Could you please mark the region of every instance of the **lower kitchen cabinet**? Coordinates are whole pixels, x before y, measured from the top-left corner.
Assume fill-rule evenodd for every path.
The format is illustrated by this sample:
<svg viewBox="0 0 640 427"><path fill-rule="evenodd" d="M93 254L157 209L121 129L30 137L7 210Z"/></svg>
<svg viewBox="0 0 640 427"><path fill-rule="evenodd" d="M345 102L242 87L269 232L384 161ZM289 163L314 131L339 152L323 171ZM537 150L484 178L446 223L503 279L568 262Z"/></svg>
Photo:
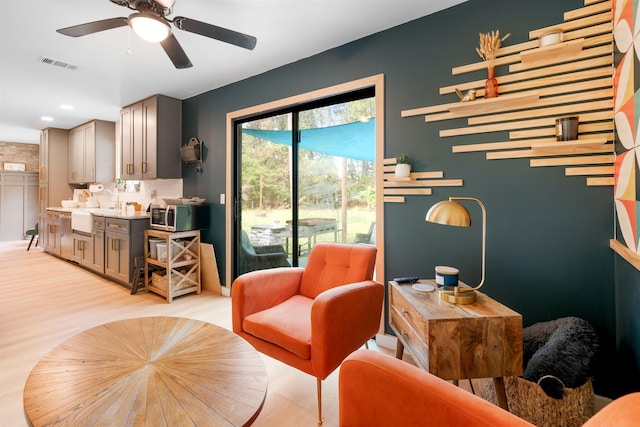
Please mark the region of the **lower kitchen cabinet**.
<svg viewBox="0 0 640 427"><path fill-rule="evenodd" d="M133 284L134 264L134 258L144 256L144 232L148 227L148 220L133 220L107 217L106 221L104 237L105 246L104 261L104 274L117 281L131 286Z"/></svg>
<svg viewBox="0 0 640 427"><path fill-rule="evenodd" d="M96 272L103 274L105 273L105 218L101 216L93 216L93 223L92 230L91 245L93 256L92 262L86 265L91 269Z"/></svg>
<svg viewBox="0 0 640 427"><path fill-rule="evenodd" d="M128 235L119 233L107 232L105 234L105 274L110 277L121 282L128 282L131 262L130 261L130 253L129 249L130 243L130 239Z"/></svg>
<svg viewBox="0 0 640 427"><path fill-rule="evenodd" d="M87 266L93 264L93 245L92 236L89 234L74 232L73 235L73 248L71 256L71 260L76 262L79 264Z"/></svg>
<svg viewBox="0 0 640 427"><path fill-rule="evenodd" d="M104 230L100 231L94 231L90 234L74 232L73 236L74 240L73 249L71 260L98 273L105 273L105 247Z"/></svg>
<svg viewBox="0 0 640 427"><path fill-rule="evenodd" d="M72 230L70 212L48 209L46 213L46 227L41 232L46 243L45 252L76 263L81 266L107 277L126 286L132 286L134 281L135 265L134 261L136 257L144 258L144 233L149 225L149 218L143 215L131 217L115 216L105 216L98 214L92 214L91 233L86 230Z"/></svg>
<svg viewBox="0 0 640 427"><path fill-rule="evenodd" d="M60 213L53 211L46 211L46 225L42 231L45 236L45 252L58 256L61 256L61 241L60 218Z"/></svg>

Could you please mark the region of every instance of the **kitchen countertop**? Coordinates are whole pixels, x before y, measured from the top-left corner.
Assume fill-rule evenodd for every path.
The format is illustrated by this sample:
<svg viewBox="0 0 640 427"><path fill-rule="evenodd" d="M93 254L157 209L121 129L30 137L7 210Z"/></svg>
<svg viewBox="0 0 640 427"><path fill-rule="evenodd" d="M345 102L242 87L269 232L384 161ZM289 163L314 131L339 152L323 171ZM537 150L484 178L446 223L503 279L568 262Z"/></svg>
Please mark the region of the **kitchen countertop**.
<svg viewBox="0 0 640 427"><path fill-rule="evenodd" d="M113 209L91 208L82 207L76 208L53 207L49 207L46 209L52 211L69 213L76 212L88 212L96 216L100 216L117 218L128 219L149 219L150 215L148 212L142 211L135 212L131 214L124 212L118 212Z"/></svg>

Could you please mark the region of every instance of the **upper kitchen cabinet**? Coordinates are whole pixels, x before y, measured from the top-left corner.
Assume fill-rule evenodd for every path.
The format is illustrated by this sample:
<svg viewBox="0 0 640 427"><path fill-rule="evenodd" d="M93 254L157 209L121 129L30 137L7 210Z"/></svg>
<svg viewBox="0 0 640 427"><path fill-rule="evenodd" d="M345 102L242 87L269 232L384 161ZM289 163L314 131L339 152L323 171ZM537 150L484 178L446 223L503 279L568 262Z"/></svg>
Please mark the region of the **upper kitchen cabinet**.
<svg viewBox="0 0 640 427"><path fill-rule="evenodd" d="M95 120L69 130L69 157L68 182L72 184L81 184L95 182L106 182L115 180L115 123L101 120Z"/></svg>
<svg viewBox="0 0 640 427"><path fill-rule="evenodd" d="M44 215L47 207L52 206L60 206L60 201L69 198L73 195L71 187L67 184L68 158L68 149L69 131L55 128L48 128L41 131L39 160L40 160L39 174L40 188L39 192L40 214Z"/></svg>
<svg viewBox="0 0 640 427"><path fill-rule="evenodd" d="M120 178L125 179L135 180L154 179L181 179L181 162L180 157L182 105L180 100L161 95L157 95L121 109L122 168Z"/></svg>

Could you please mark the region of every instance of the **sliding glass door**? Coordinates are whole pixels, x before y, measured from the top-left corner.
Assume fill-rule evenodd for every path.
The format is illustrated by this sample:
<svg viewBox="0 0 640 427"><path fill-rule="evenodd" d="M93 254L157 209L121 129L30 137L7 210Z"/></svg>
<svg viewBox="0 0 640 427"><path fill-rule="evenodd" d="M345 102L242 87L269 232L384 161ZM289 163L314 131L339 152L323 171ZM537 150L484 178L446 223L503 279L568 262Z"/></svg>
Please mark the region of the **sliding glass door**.
<svg viewBox="0 0 640 427"><path fill-rule="evenodd" d="M375 244L375 102L371 89L322 101L266 116L249 118L236 123L236 204L235 208L236 254L236 275L259 269L287 266L303 266L313 246L319 241Z"/></svg>

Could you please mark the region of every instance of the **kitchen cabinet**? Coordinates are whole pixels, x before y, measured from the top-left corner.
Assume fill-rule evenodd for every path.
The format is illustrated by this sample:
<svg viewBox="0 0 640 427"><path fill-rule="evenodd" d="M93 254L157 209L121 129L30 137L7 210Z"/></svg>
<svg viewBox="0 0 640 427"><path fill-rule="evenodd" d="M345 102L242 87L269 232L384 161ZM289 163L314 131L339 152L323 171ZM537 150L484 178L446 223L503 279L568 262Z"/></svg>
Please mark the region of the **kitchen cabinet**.
<svg viewBox="0 0 640 427"><path fill-rule="evenodd" d="M73 241L72 252L69 259L76 262L81 265L87 266L92 265L94 256L93 254L92 237L90 234L81 233L74 231L72 235Z"/></svg>
<svg viewBox="0 0 640 427"><path fill-rule="evenodd" d="M69 130L69 155L68 182L72 184L79 184L95 182L104 182L113 181L115 177L115 123L101 120L94 120Z"/></svg>
<svg viewBox="0 0 640 427"><path fill-rule="evenodd" d="M135 257L142 257L144 253L144 247L143 243L144 231L149 225L148 218L136 219L129 219L106 217L104 239L104 271L105 275L121 283L131 286L133 282L134 264Z"/></svg>
<svg viewBox="0 0 640 427"><path fill-rule="evenodd" d="M146 289L165 297L170 304L174 297L194 292L201 294L200 247L200 230L177 232L171 232L149 229L145 231L144 245ZM163 239L166 250L164 257L159 249L156 250L156 258L152 257L148 242L150 238ZM148 275L151 269L151 276Z"/></svg>
<svg viewBox="0 0 640 427"><path fill-rule="evenodd" d="M0 172L0 241L17 240L23 239L27 229L33 228L38 220L38 192L39 186L38 179L38 174L34 172Z"/></svg>
<svg viewBox="0 0 640 427"><path fill-rule="evenodd" d="M181 162L180 158L182 105L180 100L161 95L156 95L121 109L120 134L122 162L121 178L127 180L162 179L181 179Z"/></svg>
<svg viewBox="0 0 640 427"><path fill-rule="evenodd" d="M92 226L91 245L92 259L85 265L94 271L99 273L104 274L105 270L105 224L106 222L104 217L92 215Z"/></svg>
<svg viewBox="0 0 640 427"><path fill-rule="evenodd" d="M73 191L67 182L68 160L68 130L53 128L48 128L41 131L40 141L39 166L38 217L40 229L47 230L47 219L46 210L48 207L61 206L61 200L73 198ZM43 233L43 237L39 242L46 250L47 244L48 233Z"/></svg>
<svg viewBox="0 0 640 427"><path fill-rule="evenodd" d="M105 243L104 239L105 217L101 216L91 215L92 223L92 230L90 233L82 231L74 230L73 235L74 237L73 252L71 260L75 261L79 264L88 268L100 274L104 274L105 254Z"/></svg>
<svg viewBox="0 0 640 427"><path fill-rule="evenodd" d="M53 211L46 211L45 216L45 221L46 227L39 227L46 243L44 248L46 252L57 256L61 256L61 242L60 219L60 213Z"/></svg>

